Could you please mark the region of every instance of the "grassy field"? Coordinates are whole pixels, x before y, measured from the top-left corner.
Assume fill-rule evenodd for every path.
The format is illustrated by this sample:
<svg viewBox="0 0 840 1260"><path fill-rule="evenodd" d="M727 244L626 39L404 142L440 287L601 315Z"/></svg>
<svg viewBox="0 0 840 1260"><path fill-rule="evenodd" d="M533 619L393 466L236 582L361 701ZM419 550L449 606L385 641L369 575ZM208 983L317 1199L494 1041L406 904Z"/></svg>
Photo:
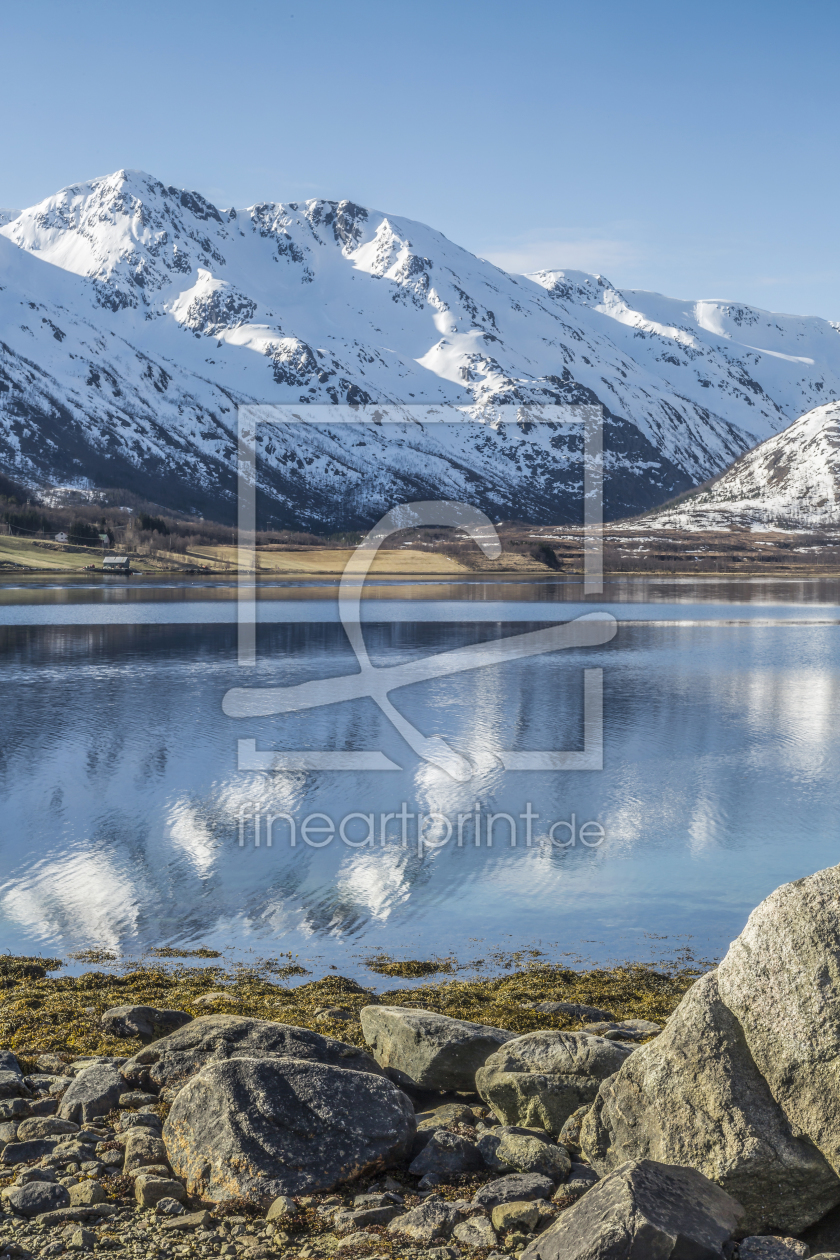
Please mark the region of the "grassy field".
<svg viewBox="0 0 840 1260"><path fill-rule="evenodd" d="M102 549L71 546L40 541L36 542L17 537L0 536L0 566L6 567L12 565L38 569L76 571L82 571L85 566L93 563L100 567L102 562Z"/></svg>
<svg viewBox="0 0 840 1260"><path fill-rule="evenodd" d="M272 547L258 550L256 557L257 572L297 575L340 575L353 552L353 548L287 549ZM453 558L439 553L404 550L392 551L380 551L375 557L372 568L373 573L449 575L469 573L470 569ZM232 546L203 546L190 551L186 556L172 556L174 560L233 571L238 567L238 549Z"/></svg>
<svg viewBox="0 0 840 1260"><path fill-rule="evenodd" d="M102 550L3 536L0 540L0 572L15 567L40 571L82 572L87 565L94 564L99 572L102 567ZM256 572L260 575L280 575L320 577L339 577L353 552L352 548L286 548L276 546L259 549L256 554ZM404 549L382 550L375 556L371 571L378 575L455 577L475 572L472 566L440 551ZM158 550L155 555L132 555L132 564L140 571L180 571L198 568L229 574L238 572L239 555L237 547L204 545L183 553ZM527 556L511 553L499 567L498 572L546 572L545 566Z"/></svg>

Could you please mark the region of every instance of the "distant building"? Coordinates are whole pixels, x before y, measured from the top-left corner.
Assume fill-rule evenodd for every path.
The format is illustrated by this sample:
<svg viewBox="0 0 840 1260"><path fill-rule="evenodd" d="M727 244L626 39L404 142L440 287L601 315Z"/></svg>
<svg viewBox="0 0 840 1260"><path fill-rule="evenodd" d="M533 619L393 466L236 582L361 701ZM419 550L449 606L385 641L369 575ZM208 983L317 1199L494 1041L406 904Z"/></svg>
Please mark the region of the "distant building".
<svg viewBox="0 0 840 1260"><path fill-rule="evenodd" d="M113 555L106 555L103 560L103 569L108 570L130 571L130 560L129 556Z"/></svg>
<svg viewBox="0 0 840 1260"><path fill-rule="evenodd" d="M54 541L61 543L66 543L69 541L68 534L63 531L59 531L54 537Z"/></svg>

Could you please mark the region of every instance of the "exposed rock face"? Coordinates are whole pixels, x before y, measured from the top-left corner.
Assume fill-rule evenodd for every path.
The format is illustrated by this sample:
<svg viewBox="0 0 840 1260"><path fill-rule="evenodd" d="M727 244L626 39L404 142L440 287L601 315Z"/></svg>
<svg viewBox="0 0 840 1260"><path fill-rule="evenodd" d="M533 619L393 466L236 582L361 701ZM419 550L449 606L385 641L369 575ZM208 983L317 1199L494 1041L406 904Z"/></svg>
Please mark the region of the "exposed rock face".
<svg viewBox="0 0 840 1260"><path fill-rule="evenodd" d="M739 1244L739 1260L806 1260L811 1254L809 1247L801 1241L790 1237L768 1236L751 1236L741 1240Z"/></svg>
<svg viewBox="0 0 840 1260"><path fill-rule="evenodd" d="M105 1202L107 1197L104 1190L100 1184L93 1180L88 1180L69 1187L70 1201L70 1206L93 1206Z"/></svg>
<svg viewBox="0 0 840 1260"><path fill-rule="evenodd" d="M4 1164L13 1165L32 1162L53 1154L58 1144L58 1139L52 1138L47 1138L22 1142L10 1141L3 1147L0 1159Z"/></svg>
<svg viewBox="0 0 840 1260"><path fill-rule="evenodd" d="M138 1037L149 1041L166 1035L191 1022L193 1017L185 1012L174 1010L163 1010L147 1006L125 1005L109 1009L101 1016L100 1025L105 1032L118 1037Z"/></svg>
<svg viewBox="0 0 840 1260"><path fill-rule="evenodd" d="M795 1132L807 1135L836 1173L840 1174L840 867L834 867L778 888L752 912L744 930L732 945L717 971L720 996L742 1027L746 1043L758 1069Z"/></svg>
<svg viewBox="0 0 840 1260"><path fill-rule="evenodd" d="M471 1126L475 1125L475 1117L471 1109L465 1105L457 1104L446 1104L432 1110L416 1113L417 1130L413 1146L412 1154L416 1156L430 1140L433 1134L439 1130L447 1129L456 1124L466 1124Z"/></svg>
<svg viewBox="0 0 840 1260"><path fill-rule="evenodd" d="M342 1182L385 1167L407 1156L416 1130L412 1103L390 1080L369 1072L351 1071L321 1063L281 1057L262 1059L240 1057L207 1065L179 1091L162 1131L170 1163L177 1176L184 1178L190 1192L219 1202L245 1196L267 1207L276 1197L330 1189Z"/></svg>
<svg viewBox="0 0 840 1260"><path fill-rule="evenodd" d="M573 1154L580 1153L580 1137L583 1121L589 1109L589 1103L579 1108L570 1115L562 1127L558 1140L563 1145Z"/></svg>
<svg viewBox="0 0 840 1260"><path fill-rule="evenodd" d="M687 995L656 1042L639 1049L615 1079L605 1084L581 1131L583 1149L603 1172L626 1158L649 1156L698 1168L738 1197L748 1210L744 1227L758 1236L774 1229L797 1235L840 1202L840 866L778 888L754 912L715 973L706 977Z"/></svg>
<svg viewBox="0 0 840 1260"><path fill-rule="evenodd" d="M395 1081L410 1087L471 1092L476 1088L476 1073L488 1057L504 1043L515 1038L515 1033L493 1027L450 1018L430 1011L399 1007L369 1006L361 1010L362 1029L377 1061Z"/></svg>
<svg viewBox="0 0 840 1260"><path fill-rule="evenodd" d="M108 1063L98 1063L81 1071L72 1081L62 1099L59 1110L60 1118L84 1124L106 1114L117 1106L119 1098L125 1090L123 1079L118 1068Z"/></svg>
<svg viewBox="0 0 840 1260"><path fill-rule="evenodd" d="M808 1244L813 1254L824 1253L840 1253L840 1207L836 1207L829 1212L802 1234L803 1241Z"/></svg>
<svg viewBox="0 0 840 1260"><path fill-rule="evenodd" d="M383 1072L365 1051L310 1030L264 1020L221 1014L200 1017L144 1049L127 1061L122 1070L124 1078L133 1084L149 1083L158 1088L183 1081L211 1062L244 1057L253 1058L291 1057L379 1075Z"/></svg>
<svg viewBox="0 0 840 1260"><path fill-rule="evenodd" d="M534 1229L538 1221L540 1213L539 1207L536 1201L513 1201L515 1202L500 1204L492 1209L491 1220L494 1229L503 1234L516 1229L530 1231Z"/></svg>
<svg viewBox="0 0 840 1260"><path fill-rule="evenodd" d="M644 1161L627 1163L599 1182L558 1218L557 1222L527 1247L521 1260L616 1260L620 1257L640 1256L652 1260L721 1260L723 1244L728 1241L741 1216L740 1205L696 1170Z"/></svg>
<svg viewBox="0 0 840 1260"><path fill-rule="evenodd" d="M619 1021L610 1020L591 1023L584 1025L583 1031L615 1041L641 1041L651 1036L661 1033L661 1025L645 1019L628 1019Z"/></svg>
<svg viewBox="0 0 840 1260"><path fill-rule="evenodd" d="M556 1136L572 1113L594 1100L602 1080L618 1071L630 1052L628 1047L582 1032L546 1031L527 1034L509 1042L486 1060L476 1074L476 1089L504 1124L543 1129Z"/></svg>
<svg viewBox="0 0 840 1260"><path fill-rule="evenodd" d="M581 1130L581 1147L598 1172L608 1173L631 1159L647 1159L697 1169L740 1201L746 1210L743 1229L756 1234L778 1228L797 1234L840 1201L840 1181L807 1136L796 1136L751 1057L740 1025L719 997L717 973L705 975L690 989L659 1039L635 1050L617 1075L604 1082Z"/></svg>

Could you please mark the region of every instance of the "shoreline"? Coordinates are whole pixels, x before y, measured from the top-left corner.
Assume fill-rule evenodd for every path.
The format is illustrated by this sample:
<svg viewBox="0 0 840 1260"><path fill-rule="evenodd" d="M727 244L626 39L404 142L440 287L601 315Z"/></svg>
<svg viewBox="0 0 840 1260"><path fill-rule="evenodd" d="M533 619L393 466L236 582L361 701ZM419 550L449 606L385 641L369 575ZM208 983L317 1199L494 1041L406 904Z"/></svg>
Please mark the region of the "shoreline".
<svg viewBox="0 0 840 1260"><path fill-rule="evenodd" d="M365 1045L357 1013L366 1004L420 1006L440 1014L523 1033L544 1030L577 1030L585 1021L535 1009L539 1002L564 1002L609 1008L618 1019L643 1018L664 1022L706 967L690 962L662 972L652 964L636 963L580 971L554 964L535 963L479 978L457 979L458 964L452 959L395 961L383 955L366 963L368 970L392 980L427 978L424 984L378 990L337 974L309 980L306 969L281 957L252 966L216 964L213 951L197 951L206 965L195 965L196 951L166 950L161 958L127 970L106 958L79 975L64 974L61 960L27 956L0 958L0 1046L26 1059L46 1053L78 1055L130 1055L142 1048L141 1040L117 1038L103 1032L98 1023L105 1011L115 1006L138 1005L181 1009L192 1015L233 1014L311 1029L354 1045ZM102 958L102 951L89 951L88 959Z"/></svg>

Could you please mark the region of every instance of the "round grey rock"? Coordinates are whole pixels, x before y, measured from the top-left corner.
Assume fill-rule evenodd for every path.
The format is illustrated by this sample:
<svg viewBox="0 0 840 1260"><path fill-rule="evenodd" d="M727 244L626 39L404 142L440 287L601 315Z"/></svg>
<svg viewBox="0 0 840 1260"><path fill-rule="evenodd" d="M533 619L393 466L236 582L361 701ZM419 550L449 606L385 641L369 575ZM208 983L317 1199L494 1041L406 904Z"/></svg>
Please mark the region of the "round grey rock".
<svg viewBox="0 0 840 1260"><path fill-rule="evenodd" d="M481 1187L472 1200L474 1206L481 1207L490 1210L494 1207L504 1203L540 1199L550 1199L554 1192L555 1186L551 1179L539 1174L512 1174L495 1180Z"/></svg>
<svg viewBox="0 0 840 1260"><path fill-rule="evenodd" d="M285 1058L257 1059L237 1058L204 1067L178 1092L162 1132L171 1168L186 1181L190 1193L216 1201L247 1197L267 1208L276 1197L322 1191L405 1159L415 1134L414 1112L409 1098L385 1077L314 1062Z"/></svg>
<svg viewBox="0 0 840 1260"><path fill-rule="evenodd" d="M583 1032L543 1031L524 1035L512 1040L488 1058L476 1074L476 1087L480 1095L504 1124L543 1129L556 1136L570 1116L581 1107L594 1101L602 1081L617 1072L632 1052L629 1047Z"/></svg>
<svg viewBox="0 0 840 1260"><path fill-rule="evenodd" d="M69 1191L58 1183L38 1180L29 1182L25 1185L12 1187L4 1196L6 1203L16 1212L26 1217L33 1217L40 1214L69 1206L71 1201Z"/></svg>

